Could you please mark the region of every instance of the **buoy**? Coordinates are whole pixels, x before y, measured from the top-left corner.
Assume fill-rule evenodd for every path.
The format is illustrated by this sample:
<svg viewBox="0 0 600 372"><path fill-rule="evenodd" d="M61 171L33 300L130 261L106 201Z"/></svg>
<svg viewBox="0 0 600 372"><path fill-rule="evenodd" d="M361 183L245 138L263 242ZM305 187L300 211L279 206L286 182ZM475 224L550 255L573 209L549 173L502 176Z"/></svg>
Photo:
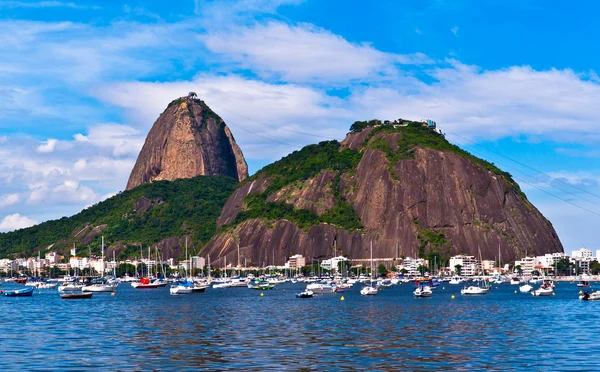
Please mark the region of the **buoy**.
<svg viewBox="0 0 600 372"><path fill-rule="evenodd" d="M445 287L442 287L443 290L445 290Z"/></svg>
<svg viewBox="0 0 600 372"><path fill-rule="evenodd" d="M552 295L555 296L555 293L553 291Z"/></svg>
<svg viewBox="0 0 600 372"><path fill-rule="evenodd" d="M582 290L580 290L579 293L580 295L583 294Z"/></svg>
<svg viewBox="0 0 600 372"><path fill-rule="evenodd" d="M115 296L116 293L115 292L111 292L111 296Z"/></svg>
<svg viewBox="0 0 600 372"><path fill-rule="evenodd" d="M455 295L453 295L452 294L451 299L455 299Z"/></svg>
<svg viewBox="0 0 600 372"><path fill-rule="evenodd" d="M343 301L345 300L344 296L341 296L340 300Z"/></svg>
<svg viewBox="0 0 600 372"><path fill-rule="evenodd" d="M517 291L515 289L514 293L517 294Z"/></svg>
<svg viewBox="0 0 600 372"><path fill-rule="evenodd" d="M262 298L264 295L264 293L261 292L260 295Z"/></svg>

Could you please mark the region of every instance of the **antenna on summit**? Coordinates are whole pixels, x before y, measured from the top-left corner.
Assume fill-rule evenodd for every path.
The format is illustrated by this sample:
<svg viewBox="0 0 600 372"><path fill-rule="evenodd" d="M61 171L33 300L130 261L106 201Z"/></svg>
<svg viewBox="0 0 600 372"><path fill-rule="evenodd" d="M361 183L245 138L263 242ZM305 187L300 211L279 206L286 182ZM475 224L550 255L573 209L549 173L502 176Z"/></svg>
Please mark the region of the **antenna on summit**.
<svg viewBox="0 0 600 372"><path fill-rule="evenodd" d="M196 99L197 98L197 94L194 92L189 92L188 94L188 98L192 99Z"/></svg>

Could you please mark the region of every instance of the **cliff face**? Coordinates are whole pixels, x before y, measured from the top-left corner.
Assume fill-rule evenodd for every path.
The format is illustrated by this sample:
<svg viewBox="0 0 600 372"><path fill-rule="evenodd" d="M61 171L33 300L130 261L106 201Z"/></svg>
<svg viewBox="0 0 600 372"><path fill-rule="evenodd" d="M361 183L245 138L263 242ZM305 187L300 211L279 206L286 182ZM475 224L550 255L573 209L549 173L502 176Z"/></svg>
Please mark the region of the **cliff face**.
<svg viewBox="0 0 600 372"><path fill-rule="evenodd" d="M160 180L172 180L184 178L190 178L200 175L221 175L230 176L241 181L248 177L248 169L244 157L231 132L221 118L217 115L201 100L190 97L184 97L170 103L168 107L155 122L148 135L129 178L126 189L129 190L142 184Z"/></svg>
<svg viewBox="0 0 600 372"><path fill-rule="evenodd" d="M261 172L254 179L241 185L226 204L218 221L220 226L226 225L204 248L203 253L210 254L213 261L227 255L227 262L237 262L237 243L248 265L283 264L289 256L298 253L308 257L332 257L335 242L339 254L346 254L351 258L369 258L369 244L373 241L373 255L378 258L425 257L433 253L442 258L461 253L478 256L480 250L483 259L495 260L500 252L503 261L513 260L527 253L536 255L564 251L561 243L551 224L527 199L510 177L495 167L458 150L437 134L417 131L429 141L437 141L437 146L407 145L406 138L415 134L398 129L376 132L369 128L350 135L339 145L339 151L360 152L360 159L355 166L337 172L325 169L306 179L277 187L285 183L273 173ZM267 212L251 214L253 204L246 202L250 196L263 196L266 201L293 206L295 210L312 211L322 222L300 227L301 221L290 217L275 219ZM350 229L328 222L321 216L341 201L349 204L361 223L363 228ZM235 218L244 213L249 218Z"/></svg>

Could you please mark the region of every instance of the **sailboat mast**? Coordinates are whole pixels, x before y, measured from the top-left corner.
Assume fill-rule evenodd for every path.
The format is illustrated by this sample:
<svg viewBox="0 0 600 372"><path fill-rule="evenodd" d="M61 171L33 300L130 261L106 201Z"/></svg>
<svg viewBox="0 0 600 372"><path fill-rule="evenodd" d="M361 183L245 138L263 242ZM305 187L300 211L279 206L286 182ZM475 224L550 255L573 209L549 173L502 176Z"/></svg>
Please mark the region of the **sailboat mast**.
<svg viewBox="0 0 600 372"><path fill-rule="evenodd" d="M102 235L102 250L101 248L102 253L101 257L102 273L102 277L104 277L104 238Z"/></svg>

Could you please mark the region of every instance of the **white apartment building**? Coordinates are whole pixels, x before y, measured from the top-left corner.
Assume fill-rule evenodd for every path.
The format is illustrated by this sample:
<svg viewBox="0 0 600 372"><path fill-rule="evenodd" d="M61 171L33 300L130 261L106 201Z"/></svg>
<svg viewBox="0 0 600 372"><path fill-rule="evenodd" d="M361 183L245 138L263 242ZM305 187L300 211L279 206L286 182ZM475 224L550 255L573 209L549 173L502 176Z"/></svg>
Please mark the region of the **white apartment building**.
<svg viewBox="0 0 600 372"><path fill-rule="evenodd" d="M456 274L456 265L461 265L461 275L466 276L473 276L477 274L481 271L480 266L478 262L474 256L461 255L457 255L450 258L449 262L449 266L452 272Z"/></svg>
<svg viewBox="0 0 600 372"><path fill-rule="evenodd" d="M291 256L286 264L286 267L290 269L298 269L303 267L306 266L306 258L299 254L298 254Z"/></svg>
<svg viewBox="0 0 600 372"><path fill-rule="evenodd" d="M578 250L574 250L572 253L572 258L575 259L592 259L593 257L593 252L590 250L586 248L582 248Z"/></svg>
<svg viewBox="0 0 600 372"><path fill-rule="evenodd" d="M18 268L18 264L16 261L8 259L0 259L0 271L7 273L11 271L16 271Z"/></svg>
<svg viewBox="0 0 600 372"><path fill-rule="evenodd" d="M407 270L407 274L411 276L417 276L422 274L418 271L419 266L427 266L426 260L422 259L414 259L410 257L406 257L403 261L403 265L402 268L406 270Z"/></svg>
<svg viewBox="0 0 600 372"><path fill-rule="evenodd" d="M519 265L524 276L530 276L535 269L535 265L536 257L526 257L518 261L515 261L515 268Z"/></svg>
<svg viewBox="0 0 600 372"><path fill-rule="evenodd" d="M496 262L497 261L491 260L483 260L482 263L482 267L484 271L490 272L495 268Z"/></svg>
<svg viewBox="0 0 600 372"><path fill-rule="evenodd" d="M45 258L49 266L52 267L59 263L60 261L60 254L59 256L57 252L50 252L46 254L45 253Z"/></svg>
<svg viewBox="0 0 600 372"><path fill-rule="evenodd" d="M70 258L69 263L70 267L74 269L77 269L82 270L88 268L89 268L89 258L87 257L79 257L75 256Z"/></svg>
<svg viewBox="0 0 600 372"><path fill-rule="evenodd" d="M334 257L330 259L321 261L321 266L325 269L338 271L339 267L339 263L342 262L348 261L347 257L339 256L338 257Z"/></svg>

